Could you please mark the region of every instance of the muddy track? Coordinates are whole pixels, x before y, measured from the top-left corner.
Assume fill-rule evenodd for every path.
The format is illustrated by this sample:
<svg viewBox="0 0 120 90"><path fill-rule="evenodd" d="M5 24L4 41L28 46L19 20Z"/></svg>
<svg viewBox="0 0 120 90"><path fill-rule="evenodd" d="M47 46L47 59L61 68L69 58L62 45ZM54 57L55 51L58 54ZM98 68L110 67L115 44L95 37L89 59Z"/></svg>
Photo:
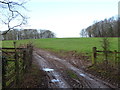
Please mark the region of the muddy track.
<svg viewBox="0 0 120 90"><path fill-rule="evenodd" d="M110 84L98 79L92 75L89 74L85 72L81 69L78 68L74 66L68 62L67 61L67 60L59 58L56 56L52 54L47 51L46 51L39 49L35 49L33 53L34 58L38 63L41 69L45 71L46 72L48 76L48 80L49 82L48 81L49 88L112 88L110 89L115 88L114 86L110 85ZM79 80L73 79L69 79L71 78L67 76L66 71L66 70L70 70L76 74L78 76Z"/></svg>

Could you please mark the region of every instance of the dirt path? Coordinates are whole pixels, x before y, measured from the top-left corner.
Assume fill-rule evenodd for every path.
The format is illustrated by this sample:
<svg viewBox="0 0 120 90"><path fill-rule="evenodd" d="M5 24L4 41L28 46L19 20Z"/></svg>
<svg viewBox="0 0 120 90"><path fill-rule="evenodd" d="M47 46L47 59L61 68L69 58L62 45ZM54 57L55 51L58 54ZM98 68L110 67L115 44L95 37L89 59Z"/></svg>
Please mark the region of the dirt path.
<svg viewBox="0 0 120 90"><path fill-rule="evenodd" d="M52 54L47 51L46 51L39 49L35 49L33 53L33 55L35 59L38 63L39 64L41 69L45 71L46 71L47 75L48 73L49 79L48 77L49 81L48 84L50 89L51 88L115 88L115 87L105 82L100 80L89 74L83 71L83 70L76 67L69 63L67 60L59 58L56 56ZM67 70L71 70L73 72L77 75L79 79L74 79L67 76L66 72Z"/></svg>
<svg viewBox="0 0 120 90"><path fill-rule="evenodd" d="M61 88L70 88L70 87L67 83L63 78L61 74L61 73L58 72L56 68L57 67L52 66L49 62L36 53L34 52L35 59L37 60L42 69L42 70L46 71L49 77L50 81L48 85L50 85L47 87L58 88L56 87Z"/></svg>

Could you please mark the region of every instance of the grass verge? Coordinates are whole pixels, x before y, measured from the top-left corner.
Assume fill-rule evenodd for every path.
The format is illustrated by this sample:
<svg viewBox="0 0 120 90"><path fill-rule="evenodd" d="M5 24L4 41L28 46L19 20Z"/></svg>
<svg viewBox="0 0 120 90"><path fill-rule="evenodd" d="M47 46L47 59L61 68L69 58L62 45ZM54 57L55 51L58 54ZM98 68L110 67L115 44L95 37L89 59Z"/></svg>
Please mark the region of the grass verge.
<svg viewBox="0 0 120 90"><path fill-rule="evenodd" d="M103 79L102 80L112 84L112 85L117 86L118 82L120 82L119 79L120 81L120 76L118 74L118 70L115 68L109 66L111 65L107 65L107 66L103 64L98 64L100 65L94 65L90 67L87 68L87 72L88 72L99 78Z"/></svg>
<svg viewBox="0 0 120 90"><path fill-rule="evenodd" d="M79 79L77 75L72 71L71 70L67 70L66 72L68 76L69 76L74 79Z"/></svg>

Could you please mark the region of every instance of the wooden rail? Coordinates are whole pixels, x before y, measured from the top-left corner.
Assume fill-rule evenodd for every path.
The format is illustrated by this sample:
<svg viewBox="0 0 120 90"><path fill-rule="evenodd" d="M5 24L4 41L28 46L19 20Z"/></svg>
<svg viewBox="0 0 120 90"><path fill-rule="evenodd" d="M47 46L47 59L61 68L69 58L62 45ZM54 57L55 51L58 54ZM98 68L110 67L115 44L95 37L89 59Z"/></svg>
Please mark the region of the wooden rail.
<svg viewBox="0 0 120 90"><path fill-rule="evenodd" d="M0 48L1 49L13 50L17 49L18 50L25 49L27 48Z"/></svg>
<svg viewBox="0 0 120 90"><path fill-rule="evenodd" d="M98 52L105 53L111 53L115 54L114 57L115 60L117 58L117 54L120 54L120 52L117 52L117 50L111 51L101 51L96 49L98 48L94 47L92 49L92 63L93 65L96 64L96 60L98 53L97 55Z"/></svg>

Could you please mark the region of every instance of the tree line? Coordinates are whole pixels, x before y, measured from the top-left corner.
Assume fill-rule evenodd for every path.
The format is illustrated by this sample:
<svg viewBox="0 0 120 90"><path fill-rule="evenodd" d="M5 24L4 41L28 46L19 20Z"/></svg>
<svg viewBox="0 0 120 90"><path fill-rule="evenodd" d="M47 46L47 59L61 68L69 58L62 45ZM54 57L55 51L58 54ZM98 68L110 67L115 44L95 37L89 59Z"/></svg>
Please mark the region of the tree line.
<svg viewBox="0 0 120 90"><path fill-rule="evenodd" d="M102 20L97 22L97 21L92 25L91 25L85 29L82 29L80 33L81 36L84 37L118 37L119 36L118 29L118 19L114 18L116 17L110 17L112 18Z"/></svg>
<svg viewBox="0 0 120 90"><path fill-rule="evenodd" d="M40 29L41 30L33 29L24 29L22 30L16 29L12 30L11 30L4 35L3 36L3 40L16 40L29 39L33 39L46 38L54 38L55 36L55 35L52 31L48 30L44 30ZM6 32L5 30L4 32Z"/></svg>

